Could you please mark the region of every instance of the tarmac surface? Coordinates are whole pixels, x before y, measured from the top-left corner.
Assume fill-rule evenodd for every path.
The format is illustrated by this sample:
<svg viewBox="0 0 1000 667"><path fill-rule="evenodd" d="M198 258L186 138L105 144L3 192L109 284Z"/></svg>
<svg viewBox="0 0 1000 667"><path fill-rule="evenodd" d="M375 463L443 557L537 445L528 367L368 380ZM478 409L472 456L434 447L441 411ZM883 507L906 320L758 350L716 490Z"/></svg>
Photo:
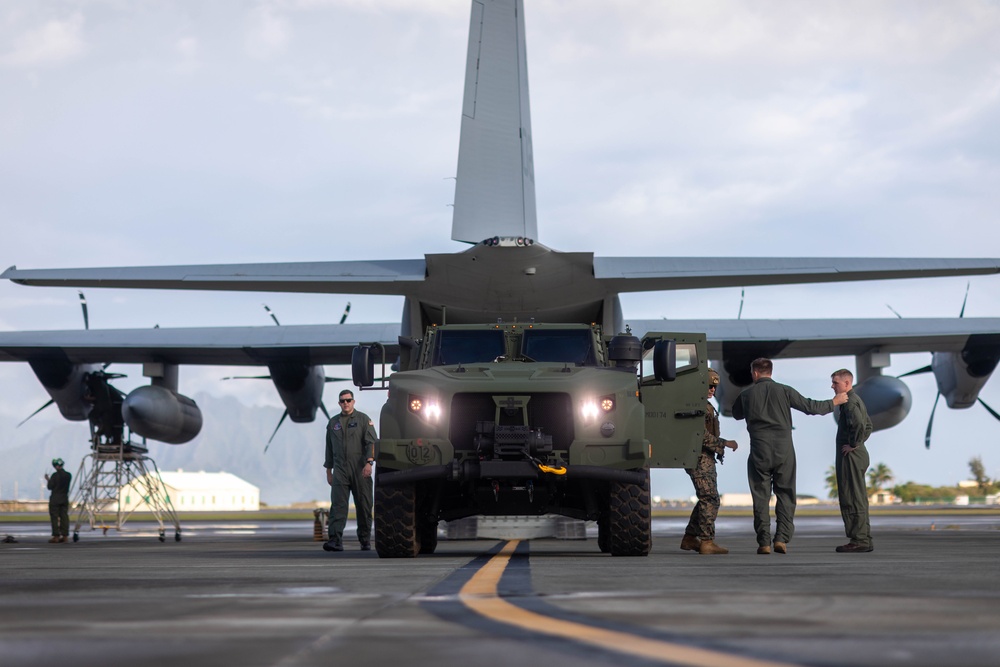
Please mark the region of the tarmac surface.
<svg viewBox="0 0 1000 667"><path fill-rule="evenodd" d="M749 517L720 518L718 543L731 549L730 555L702 556L677 549L686 519L655 519L653 552L646 558L615 558L599 552L593 532L587 540L441 541L435 555L385 561L348 539L344 553L326 553L313 538L313 522L192 522L183 526L182 542L157 540L156 524L129 524L131 534L82 532L79 543L49 544L47 525L0 522L0 533L18 540L0 545L0 666L59 665L77 667L125 665L241 666L378 665L492 666L497 665L721 665L737 667L772 665L1000 665L1000 517L954 511L930 516L873 516L874 553L838 555L833 548L844 541L840 518L799 516L788 554L757 555Z"/></svg>

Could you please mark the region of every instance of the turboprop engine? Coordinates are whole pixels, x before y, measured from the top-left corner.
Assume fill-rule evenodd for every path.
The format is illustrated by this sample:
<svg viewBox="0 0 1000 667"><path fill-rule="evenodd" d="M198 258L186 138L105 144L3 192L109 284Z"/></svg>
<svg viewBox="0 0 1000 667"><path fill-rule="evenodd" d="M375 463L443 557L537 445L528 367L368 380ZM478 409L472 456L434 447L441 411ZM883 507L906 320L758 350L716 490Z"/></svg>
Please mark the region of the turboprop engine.
<svg viewBox="0 0 1000 667"><path fill-rule="evenodd" d="M99 364L74 364L64 359L41 359L37 360L29 360L29 365L52 400L37 410L32 416L54 402L64 418L71 421L83 421L89 418L93 405L91 401L84 400L86 378L89 374L101 371L103 367Z"/></svg>
<svg viewBox="0 0 1000 667"><path fill-rule="evenodd" d="M1000 350L993 348L967 346L962 352L935 352L932 357L931 369L934 374L939 393L945 398L947 406L954 409L965 409L973 406L977 401L980 393L1000 360Z"/></svg>
<svg viewBox="0 0 1000 667"><path fill-rule="evenodd" d="M123 427L127 425L131 433L170 444L180 444L190 441L199 433L202 425L202 413L193 400L177 392L178 370L176 365L149 363L143 365L143 374L151 379L151 385L138 388L126 395L109 382L124 375L105 372L103 364L75 364L67 359L45 359L29 360L30 366L52 399L33 414L55 402L63 417L72 421L89 420L98 436L112 442L119 442L123 437Z"/></svg>
<svg viewBox="0 0 1000 667"><path fill-rule="evenodd" d="M322 397L326 379L323 366L294 363L273 363L268 365L271 379L285 407L288 418L294 423L309 423L315 420L317 410L322 406Z"/></svg>
<svg viewBox="0 0 1000 667"><path fill-rule="evenodd" d="M929 449L934 416L939 399L943 395L949 408L958 409L966 409L978 402L994 417L1000 421L1000 414L984 402L979 395L1000 360L1000 337L989 335L974 335L969 338L962 352L933 352L931 365L905 374L901 377L928 372L934 373L938 391L931 412L925 436L925 446Z"/></svg>
<svg viewBox="0 0 1000 667"><path fill-rule="evenodd" d="M711 365L716 369L720 376L720 383L716 391L715 397L719 404L719 409L721 414L728 417L732 417L732 406L741 392L753 382L748 370L744 373L730 373L721 363L713 361Z"/></svg>

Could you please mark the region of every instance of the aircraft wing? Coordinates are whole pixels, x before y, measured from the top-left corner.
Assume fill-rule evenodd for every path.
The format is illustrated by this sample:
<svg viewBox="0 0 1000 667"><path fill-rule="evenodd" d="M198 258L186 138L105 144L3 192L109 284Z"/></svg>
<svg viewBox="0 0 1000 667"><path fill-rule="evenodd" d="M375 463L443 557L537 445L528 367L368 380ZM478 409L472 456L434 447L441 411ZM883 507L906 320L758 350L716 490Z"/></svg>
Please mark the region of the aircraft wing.
<svg viewBox="0 0 1000 667"><path fill-rule="evenodd" d="M288 326L129 329L15 332L0 332L0 361L24 361L42 359L57 359L77 363L135 363L158 362L185 364L250 366L292 361L314 365L350 364L353 348L359 343L379 342L386 348L388 360L392 360L398 352L399 323L385 324L300 325Z"/></svg>
<svg viewBox="0 0 1000 667"><path fill-rule="evenodd" d="M35 286L213 290L312 293L333 293L398 295L407 293L406 284L423 282L426 272L426 261L420 260L386 260L200 265L19 270L13 266L0 274L0 279L8 279L16 283Z"/></svg>
<svg viewBox="0 0 1000 667"><path fill-rule="evenodd" d="M382 294L404 295L417 291L429 275L426 259L414 260L392 260L122 267L21 270L11 266L0 277L24 285L45 286L318 293ZM782 258L717 257L594 257L593 275L606 291L614 293L724 287L995 274L1000 272L1000 259L920 258Z"/></svg>
<svg viewBox="0 0 1000 667"><path fill-rule="evenodd" d="M892 258L775 258L741 257L594 257L594 277L611 291L620 293L649 291L810 283L994 274L1000 273L1000 259Z"/></svg>
<svg viewBox="0 0 1000 667"><path fill-rule="evenodd" d="M708 354L711 359L721 359L739 352L741 347L758 351L763 355L775 358L793 358L859 355L874 351L893 353L928 352L960 352L971 345L987 344L1000 345L1000 318L875 318L869 319L747 320L625 320L636 336L651 331L689 331L706 333L708 340Z"/></svg>

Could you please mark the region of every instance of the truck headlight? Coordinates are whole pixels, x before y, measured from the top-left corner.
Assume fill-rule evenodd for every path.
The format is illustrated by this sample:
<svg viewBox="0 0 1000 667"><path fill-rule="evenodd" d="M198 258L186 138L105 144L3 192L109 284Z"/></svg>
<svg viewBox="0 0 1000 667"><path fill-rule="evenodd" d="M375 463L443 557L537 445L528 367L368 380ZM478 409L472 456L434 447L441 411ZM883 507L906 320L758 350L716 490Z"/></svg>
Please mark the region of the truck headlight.
<svg viewBox="0 0 1000 667"><path fill-rule="evenodd" d="M614 411L616 404L614 395L607 395L594 399L587 399L582 402L580 406L581 416L585 422L589 422L594 421L600 414L608 414Z"/></svg>
<svg viewBox="0 0 1000 667"><path fill-rule="evenodd" d="M408 407L409 411L423 420L430 423L438 423L441 417L442 411L440 403L433 399L428 399L422 396L414 395L408 396Z"/></svg>

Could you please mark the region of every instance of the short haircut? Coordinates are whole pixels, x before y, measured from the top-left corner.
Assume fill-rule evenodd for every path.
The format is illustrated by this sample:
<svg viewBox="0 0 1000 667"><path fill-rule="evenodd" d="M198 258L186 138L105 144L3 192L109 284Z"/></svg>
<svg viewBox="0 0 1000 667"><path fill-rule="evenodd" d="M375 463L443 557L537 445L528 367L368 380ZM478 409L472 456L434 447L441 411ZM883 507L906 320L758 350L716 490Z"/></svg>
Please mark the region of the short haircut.
<svg viewBox="0 0 1000 667"><path fill-rule="evenodd" d="M761 375L770 376L773 371L773 364L771 360L767 358L757 358L751 364L751 370Z"/></svg>
<svg viewBox="0 0 1000 667"><path fill-rule="evenodd" d="M338 398L341 398L346 395L353 399L354 397L353 391L348 389L344 389L346 390L343 390L339 393Z"/></svg>
<svg viewBox="0 0 1000 667"><path fill-rule="evenodd" d="M831 378L846 377L850 379L853 382L854 377L852 372L847 369L839 369L831 374Z"/></svg>

